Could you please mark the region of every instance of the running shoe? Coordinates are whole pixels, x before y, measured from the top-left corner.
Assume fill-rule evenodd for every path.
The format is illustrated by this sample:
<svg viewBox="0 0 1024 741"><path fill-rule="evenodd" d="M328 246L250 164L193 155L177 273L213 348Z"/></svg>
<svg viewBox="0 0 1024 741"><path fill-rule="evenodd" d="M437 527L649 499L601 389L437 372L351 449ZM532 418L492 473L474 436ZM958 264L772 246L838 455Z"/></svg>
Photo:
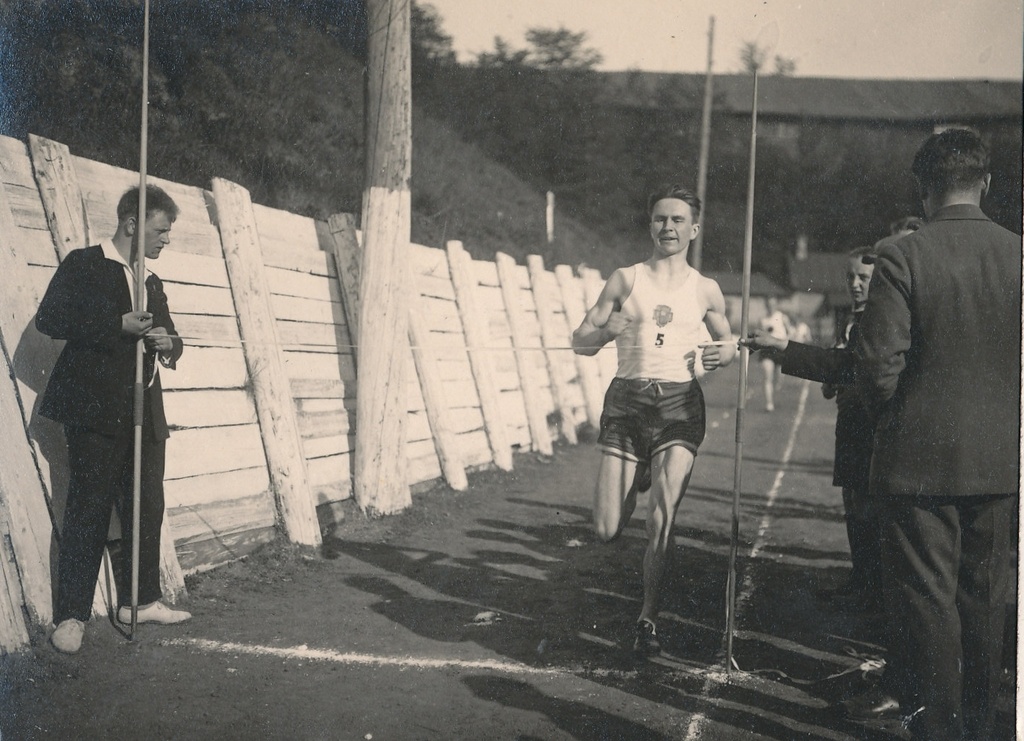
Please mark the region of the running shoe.
<svg viewBox="0 0 1024 741"><path fill-rule="evenodd" d="M661 651L661 646L657 634L655 625L652 621L645 619L640 619L636 625L636 635L633 647L634 654L645 656L658 655Z"/></svg>

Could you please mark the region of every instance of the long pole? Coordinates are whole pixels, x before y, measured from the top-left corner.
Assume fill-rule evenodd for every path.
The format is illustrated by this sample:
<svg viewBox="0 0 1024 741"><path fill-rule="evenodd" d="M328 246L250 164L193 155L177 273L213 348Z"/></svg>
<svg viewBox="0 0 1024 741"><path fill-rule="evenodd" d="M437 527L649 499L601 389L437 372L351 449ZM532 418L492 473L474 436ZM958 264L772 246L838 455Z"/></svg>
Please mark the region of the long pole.
<svg viewBox="0 0 1024 741"><path fill-rule="evenodd" d="M691 251L693 267L699 271L702 263L703 229L707 207L706 198L711 116L713 100L713 44L715 17L711 16L709 20L707 65L701 126L701 134L698 167L697 195L703 205L699 219L701 227L694 241Z"/></svg>
<svg viewBox="0 0 1024 741"><path fill-rule="evenodd" d="M142 446L142 434L144 399L144 342L140 338L136 344L135 381L134 388L134 456L133 481L132 538L131 587L131 613L130 640L134 640L138 613L141 484ZM149 32L150 2L145 0L142 77L142 100L140 150L140 178L139 207L134 245L136 254L135 279L135 311L145 311L146 284L145 277L145 231L147 207L146 199L148 118Z"/></svg>
<svg viewBox="0 0 1024 741"><path fill-rule="evenodd" d="M732 519L727 589L726 673L730 675L733 667L732 647L735 624L736 598L736 563L739 533L739 517L743 444L742 438L746 395L749 348L740 346L740 374L737 398ZM753 76L753 94L750 145L750 152L743 260L740 337L746 337L748 333L755 180L758 76L756 69Z"/></svg>
<svg viewBox="0 0 1024 741"><path fill-rule="evenodd" d="M406 0L367 0L370 35L368 39L366 90L366 179L363 197L363 235L358 298L360 302L357 356L357 418L366 422L357 426L354 463L354 497L362 510L380 514L395 513L411 504L405 447L407 411L406 400L409 313L409 247L411 236L411 194L412 120L410 62L410 3Z"/></svg>

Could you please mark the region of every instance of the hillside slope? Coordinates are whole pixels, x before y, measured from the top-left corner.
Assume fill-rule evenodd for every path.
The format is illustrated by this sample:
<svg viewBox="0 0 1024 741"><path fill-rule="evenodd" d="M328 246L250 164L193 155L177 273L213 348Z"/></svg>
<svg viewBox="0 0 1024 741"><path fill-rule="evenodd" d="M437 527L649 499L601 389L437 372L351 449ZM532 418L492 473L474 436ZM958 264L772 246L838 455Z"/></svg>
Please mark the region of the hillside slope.
<svg viewBox="0 0 1024 741"><path fill-rule="evenodd" d="M363 183L363 66L346 43L346 30L303 15L298 7L233 4L225 0L201 7L177 2L155 9L152 24L148 170L153 175L205 188L213 176L231 179L249 189L255 202L323 219L335 212L359 213ZM139 7L126 0L79 0L50 6L16 0L0 7L0 74L6 82L0 115L0 133L24 139L31 132L66 143L74 154L129 168L138 169L141 70ZM412 240L439 247L448 239L461 239L474 256L491 258L498 249L521 259L528 253L542 253L548 263L584 261L607 270L621 263L597 234L562 214L556 215L556 241L548 246L545 239L545 196L417 108L413 125Z"/></svg>

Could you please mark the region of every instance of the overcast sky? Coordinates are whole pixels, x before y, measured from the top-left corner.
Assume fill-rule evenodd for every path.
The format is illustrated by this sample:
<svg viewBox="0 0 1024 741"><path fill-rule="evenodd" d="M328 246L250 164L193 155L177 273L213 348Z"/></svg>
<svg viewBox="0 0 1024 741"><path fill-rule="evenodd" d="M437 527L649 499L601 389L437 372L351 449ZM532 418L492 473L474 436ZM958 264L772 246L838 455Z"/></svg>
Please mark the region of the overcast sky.
<svg viewBox="0 0 1024 741"><path fill-rule="evenodd" d="M588 45L600 51L605 60L599 69L686 72L703 72L706 67L709 16L715 15L714 68L718 73L740 72L739 54L743 41L752 41L796 62L797 76L873 78L1021 79L1024 54L1024 0L421 0L437 10L462 62L473 59L478 52L494 49L494 36L501 36L515 48L525 48L525 31L532 27L554 28L563 26L574 32L586 31Z"/></svg>

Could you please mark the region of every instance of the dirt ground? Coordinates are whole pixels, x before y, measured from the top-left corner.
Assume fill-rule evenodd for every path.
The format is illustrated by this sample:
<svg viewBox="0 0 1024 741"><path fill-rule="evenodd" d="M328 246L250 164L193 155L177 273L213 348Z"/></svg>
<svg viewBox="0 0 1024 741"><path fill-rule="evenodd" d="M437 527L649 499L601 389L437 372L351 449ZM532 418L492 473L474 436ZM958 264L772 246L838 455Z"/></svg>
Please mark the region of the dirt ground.
<svg viewBox="0 0 1024 741"><path fill-rule="evenodd" d="M590 501L599 457L592 443L559 448L553 458L519 455L513 473L485 472L472 475L467 493L440 488L415 496L413 507L401 515L368 520L348 502L345 518L316 550L275 544L246 559L188 580L193 621L174 627L140 626L135 642L128 642L105 620L90 622L80 654L61 656L39 632L30 651L0 662L0 738L5 739L524 739L705 739L889 739L905 737L899 723L855 725L836 716L829 704L864 686L861 661L882 656L879 620L842 612L815 594L842 581L849 568L839 492L830 486L834 405L822 399L816 385L785 379L773 415L761 411L758 369L753 366L745 436L734 656L738 670L724 674L724 613L733 481L735 368L707 382L709 432L677 521L673 563L664 586L661 657L639 662L630 656L631 628L639 609L644 501L620 541L599 545L590 532ZM1012 738L1014 670L1009 646L1004 701L1000 709L1001 738Z"/></svg>

